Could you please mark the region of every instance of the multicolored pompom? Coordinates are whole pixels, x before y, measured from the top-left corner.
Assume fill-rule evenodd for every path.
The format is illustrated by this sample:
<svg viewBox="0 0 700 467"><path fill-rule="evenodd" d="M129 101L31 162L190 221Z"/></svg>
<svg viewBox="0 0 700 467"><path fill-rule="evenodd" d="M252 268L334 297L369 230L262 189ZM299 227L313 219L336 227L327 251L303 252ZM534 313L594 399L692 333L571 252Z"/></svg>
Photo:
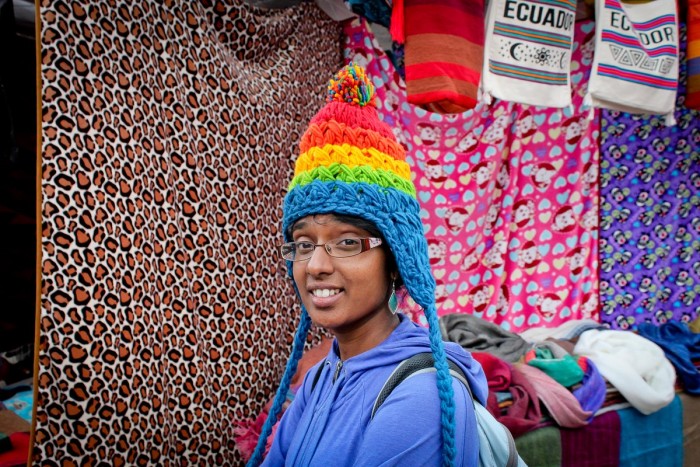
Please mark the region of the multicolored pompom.
<svg viewBox="0 0 700 467"><path fill-rule="evenodd" d="M340 70L330 81L328 87L328 91L327 102L338 101L357 105L361 107L368 105L375 106L375 89L370 79L366 74L364 69L355 63L351 63Z"/></svg>

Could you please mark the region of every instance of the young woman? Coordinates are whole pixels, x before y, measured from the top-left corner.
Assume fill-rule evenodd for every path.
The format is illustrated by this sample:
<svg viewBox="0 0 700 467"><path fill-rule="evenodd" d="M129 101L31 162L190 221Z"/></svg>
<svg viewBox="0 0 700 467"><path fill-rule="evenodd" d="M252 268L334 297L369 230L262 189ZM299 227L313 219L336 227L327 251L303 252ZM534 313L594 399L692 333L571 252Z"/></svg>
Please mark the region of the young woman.
<svg viewBox="0 0 700 467"><path fill-rule="evenodd" d="M485 404L488 388L481 366L460 345L441 341L435 303L435 282L430 269L428 251L415 192L403 147L397 143L390 128L378 119L374 105L374 88L361 67L349 64L330 81L327 105L315 116L301 141L301 153L296 163L295 176L285 199L283 227L286 242L280 247L301 302L301 317L291 356L250 465L260 464L268 436L277 419L312 322L334 334L333 346L326 359L312 368L283 416L263 465L327 466L434 465L477 466L479 443L472 399L464 385L449 375L447 358L458 364L468 379L474 396ZM436 371L414 375L397 386L372 417L372 409L380 390L398 364L412 355L425 352L433 354ZM410 321L394 307L396 288L401 286L422 307L429 324L428 330Z"/></svg>

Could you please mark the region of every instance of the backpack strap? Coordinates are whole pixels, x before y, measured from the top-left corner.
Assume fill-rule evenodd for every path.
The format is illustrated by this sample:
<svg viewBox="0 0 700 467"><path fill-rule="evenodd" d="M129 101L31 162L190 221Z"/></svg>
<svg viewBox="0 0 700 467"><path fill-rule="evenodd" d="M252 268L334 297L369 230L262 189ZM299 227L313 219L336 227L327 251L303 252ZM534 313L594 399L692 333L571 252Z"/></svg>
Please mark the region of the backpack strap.
<svg viewBox="0 0 700 467"><path fill-rule="evenodd" d="M417 374L435 371L433 356L429 351L422 353L418 353L409 358L402 361L393 371L383 386L375 400L370 419L373 418L376 412L395 388L406 379L411 376ZM447 359L451 375L461 381L467 389L473 400L473 395L469 384L463 372L459 366L451 360Z"/></svg>
<svg viewBox="0 0 700 467"><path fill-rule="evenodd" d="M475 400L466 376L460 367L448 358L448 365L452 376L462 382L469 393L475 407L475 414L477 422L480 445L480 466L494 466L515 467L526 466L518 454L516 445L510 431L495 418L482 404ZM430 372L435 372L433 355L429 352L416 354L400 363L391 374L383 386L375 401L370 419L372 419L379 408L397 386L412 375ZM498 454L497 459L494 454Z"/></svg>
<svg viewBox="0 0 700 467"><path fill-rule="evenodd" d="M312 393L314 389L318 382L322 373L325 363L326 360L324 359L319 366L314 376L311 388Z"/></svg>

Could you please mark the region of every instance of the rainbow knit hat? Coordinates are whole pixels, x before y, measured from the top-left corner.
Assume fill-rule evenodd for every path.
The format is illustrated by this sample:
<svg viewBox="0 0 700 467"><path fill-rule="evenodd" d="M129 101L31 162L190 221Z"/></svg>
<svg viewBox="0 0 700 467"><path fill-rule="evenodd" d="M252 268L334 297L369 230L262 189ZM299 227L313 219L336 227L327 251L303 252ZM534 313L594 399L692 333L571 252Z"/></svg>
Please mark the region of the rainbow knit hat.
<svg viewBox="0 0 700 467"><path fill-rule="evenodd" d="M405 159L405 150L396 140L390 127L379 119L375 105L374 87L361 66L350 64L341 69L329 82L326 104L312 120L300 143L301 153L296 162L295 173L284 201L283 230L286 241L291 241L290 229L294 222L308 215L332 213L359 217L370 221L381 231L393 254L407 292L423 310L429 325L430 344L434 357L441 403L444 465L452 465L455 454L453 389L441 336L435 302L435 281L430 268L427 245L410 168ZM292 353L254 454L249 465L257 465L264 449L266 439L280 411L303 350L311 321L302 303L301 319L295 337ZM288 261L288 273L292 276L292 263Z"/></svg>

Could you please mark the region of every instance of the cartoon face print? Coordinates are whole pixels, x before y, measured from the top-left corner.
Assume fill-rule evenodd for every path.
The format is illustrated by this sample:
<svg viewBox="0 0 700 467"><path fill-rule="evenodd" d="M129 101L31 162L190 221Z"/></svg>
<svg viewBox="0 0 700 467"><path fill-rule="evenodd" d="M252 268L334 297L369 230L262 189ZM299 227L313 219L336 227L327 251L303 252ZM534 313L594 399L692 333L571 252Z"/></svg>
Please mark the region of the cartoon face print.
<svg viewBox="0 0 700 467"><path fill-rule="evenodd" d="M460 139L456 147L455 152L459 154L466 154L470 153L475 150L478 145L478 139L474 136L473 132L469 132Z"/></svg>
<svg viewBox="0 0 700 467"><path fill-rule="evenodd" d="M509 292L507 286L504 284L502 284L499 290L499 295L497 304L497 308L496 310L499 315L504 315L508 312L509 296Z"/></svg>
<svg viewBox="0 0 700 467"><path fill-rule="evenodd" d="M493 162L480 162L472 168L471 172L474 177L479 188L484 189L491 179L493 172L495 167Z"/></svg>
<svg viewBox="0 0 700 467"><path fill-rule="evenodd" d="M500 214L501 207L500 203L490 205L485 218L484 229L487 231L491 231L495 226L498 220L499 212Z"/></svg>
<svg viewBox="0 0 700 467"><path fill-rule="evenodd" d="M428 251L429 261L431 265L437 264L443 261L447 253L447 244L443 241L439 239L433 238L427 238L428 247Z"/></svg>
<svg viewBox="0 0 700 467"><path fill-rule="evenodd" d="M520 139L524 139L529 137L533 135L536 131L536 127L535 123L534 118L530 110L525 110L518 120L516 122L516 134Z"/></svg>
<svg viewBox="0 0 700 467"><path fill-rule="evenodd" d="M565 121L563 126L565 131L565 136L567 144L574 145L578 143L583 133L584 125L585 120L581 117L571 117Z"/></svg>
<svg viewBox="0 0 700 467"><path fill-rule="evenodd" d="M621 159L624 155L623 151L619 146L615 145L611 145L609 150L609 154L616 160L617 160Z"/></svg>
<svg viewBox="0 0 700 467"><path fill-rule="evenodd" d="M655 320L657 324L664 324L668 322L673 316L673 312L671 311L657 310L654 315Z"/></svg>
<svg viewBox="0 0 700 467"><path fill-rule="evenodd" d="M486 254L483 260L484 265L490 268L498 268L504 264L504 257L506 253L507 248L507 244L506 240L498 240L493 246Z"/></svg>
<svg viewBox="0 0 700 467"><path fill-rule="evenodd" d="M535 204L533 200L525 198L520 200L514 204L513 213L513 221L517 226L519 228L523 228L527 226L531 222L534 217L535 213Z"/></svg>
<svg viewBox="0 0 700 467"><path fill-rule="evenodd" d="M366 69L370 61L369 57L368 52L361 48L353 49L351 62L353 62Z"/></svg>
<svg viewBox="0 0 700 467"><path fill-rule="evenodd" d="M549 187L556 172L555 168L552 164L546 163L541 163L531 169L531 177L535 186L538 188L543 190Z"/></svg>
<svg viewBox="0 0 700 467"><path fill-rule="evenodd" d="M425 162L425 175L430 181L432 183L438 186L448 178L442 166L439 161L432 159Z"/></svg>
<svg viewBox="0 0 700 467"><path fill-rule="evenodd" d="M498 173L496 180L498 188L503 189L507 187L509 183L510 179L510 170L508 162L504 162L501 166Z"/></svg>
<svg viewBox="0 0 700 467"><path fill-rule="evenodd" d="M428 123L420 123L416 125L416 127L418 144L428 147L438 147L440 143L441 136L441 132L440 128L432 124Z"/></svg>
<svg viewBox="0 0 700 467"><path fill-rule="evenodd" d="M553 225L553 229L560 232L567 232L573 230L576 224L575 214L571 206L564 206L558 210L554 217Z"/></svg>
<svg viewBox="0 0 700 467"><path fill-rule="evenodd" d="M559 307L562 302L561 298L557 294L549 293L538 297L536 304L537 310L540 315L545 319L549 319L553 318L556 314Z"/></svg>
<svg viewBox="0 0 700 467"><path fill-rule="evenodd" d="M593 59L594 55L595 45L595 31L591 31L591 32L587 34L581 44L580 48L582 55L582 60L585 62L589 62Z"/></svg>
<svg viewBox="0 0 700 467"><path fill-rule="evenodd" d="M508 118L504 115L500 115L502 116L497 117L490 127L485 131L483 136L482 141L488 144L498 144L504 140L508 123Z"/></svg>
<svg viewBox="0 0 700 467"><path fill-rule="evenodd" d="M474 269L478 266L478 259L475 248L472 248L464 255L461 261L460 266L461 271L468 271Z"/></svg>
<svg viewBox="0 0 700 467"><path fill-rule="evenodd" d="M444 216L445 222L449 229L454 233L459 232L463 227L469 217L469 212L465 208L459 207L451 207L446 210Z"/></svg>
<svg viewBox="0 0 700 467"><path fill-rule="evenodd" d="M585 212L582 216L580 222L581 227L587 230L590 230L595 228L598 222L598 218L597 214L595 210L592 209Z"/></svg>
<svg viewBox="0 0 700 467"><path fill-rule="evenodd" d="M473 305L474 310L478 312L483 312L488 305L490 297L490 292L488 286L484 285L480 285L475 287L470 291L469 296L471 301Z"/></svg>
<svg viewBox="0 0 700 467"><path fill-rule="evenodd" d="M618 315L616 318L616 322L620 330L626 330L628 329L633 325L635 321L634 317L626 317L622 315Z"/></svg>
<svg viewBox="0 0 700 467"><path fill-rule="evenodd" d="M528 269L535 267L539 264L541 260L541 256L538 250L536 245L532 241L528 241L523 244L518 253L518 264L521 268Z"/></svg>
<svg viewBox="0 0 700 467"><path fill-rule="evenodd" d="M406 143L407 140L402 130L396 126L392 126L392 132L397 141L404 149L404 150L408 150L408 147Z"/></svg>
<svg viewBox="0 0 700 467"><path fill-rule="evenodd" d="M589 161L585 165L583 171L583 175L581 179L583 186L583 190L590 190L591 188L596 182L598 175L598 169L597 165Z"/></svg>
<svg viewBox="0 0 700 467"><path fill-rule="evenodd" d="M384 98L383 104L385 108L388 112L392 113L397 111L400 105L399 97L396 93L391 90L387 90L385 100Z"/></svg>
<svg viewBox="0 0 700 467"><path fill-rule="evenodd" d="M570 268L571 273L574 275L579 275L583 270L588 253L588 249L581 247L577 247L571 250L567 256L567 258Z"/></svg>
<svg viewBox="0 0 700 467"><path fill-rule="evenodd" d="M582 298L581 311L583 318L590 318L594 317L597 313L598 302L598 298L597 294L591 292L585 293Z"/></svg>
<svg viewBox="0 0 700 467"><path fill-rule="evenodd" d="M436 284L435 295L436 304L439 305L443 303L447 298L449 294L446 285L440 280L436 280Z"/></svg>

